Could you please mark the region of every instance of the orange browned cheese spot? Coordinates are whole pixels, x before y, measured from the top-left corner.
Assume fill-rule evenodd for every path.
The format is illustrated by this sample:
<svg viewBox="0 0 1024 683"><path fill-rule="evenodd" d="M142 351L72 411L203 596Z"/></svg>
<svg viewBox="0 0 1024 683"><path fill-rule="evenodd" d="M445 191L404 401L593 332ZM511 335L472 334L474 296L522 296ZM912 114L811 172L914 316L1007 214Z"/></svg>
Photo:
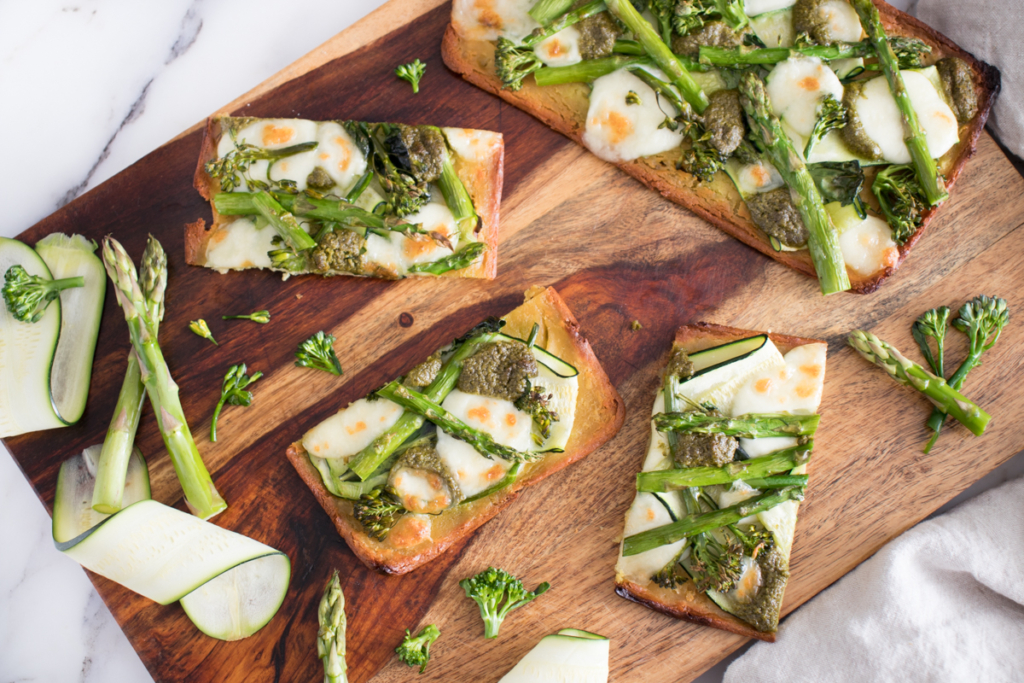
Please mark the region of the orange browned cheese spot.
<svg viewBox="0 0 1024 683"><path fill-rule="evenodd" d="M757 392L762 393L767 393L771 388L772 384L772 380L769 378L763 378L758 380L755 384L755 388Z"/></svg>
<svg viewBox="0 0 1024 683"><path fill-rule="evenodd" d="M755 184L759 187L766 185L770 180L770 173L762 166L758 164L751 169L751 174L754 178Z"/></svg>
<svg viewBox="0 0 1024 683"><path fill-rule="evenodd" d="M496 464L485 473L484 478L488 481L495 481L502 478L505 473L504 469L500 465Z"/></svg>
<svg viewBox="0 0 1024 683"><path fill-rule="evenodd" d="M216 230L210 237L209 244L217 244L225 240L228 236L228 232L225 228L224 230Z"/></svg>
<svg viewBox="0 0 1024 683"><path fill-rule="evenodd" d="M365 421L360 420L354 425L346 427L346 431L351 435L353 435L359 432L364 431L367 427Z"/></svg>
<svg viewBox="0 0 1024 683"><path fill-rule="evenodd" d="M629 118L616 111L610 110L605 112L599 121L600 126L608 129L608 133L609 141L614 144L621 143L630 136L633 131L633 125Z"/></svg>
<svg viewBox="0 0 1024 683"><path fill-rule="evenodd" d="M796 390L796 394L801 398L808 398L814 394L815 388L813 385L805 384L799 384Z"/></svg>
<svg viewBox="0 0 1024 683"><path fill-rule="evenodd" d="M396 547L411 547L419 544L429 539L430 535L430 521L417 517L405 516L399 520L388 535L389 542Z"/></svg>
<svg viewBox="0 0 1024 683"><path fill-rule="evenodd" d="M337 166L340 171L347 171L351 161L351 154L346 140L340 136L334 138L334 142L341 148L341 155Z"/></svg>
<svg viewBox="0 0 1024 683"><path fill-rule="evenodd" d="M476 0L474 6L478 12L477 17L480 24L485 27L495 29L499 29L504 28L500 14L493 8L493 0Z"/></svg>
<svg viewBox="0 0 1024 683"><path fill-rule="evenodd" d="M470 418L476 419L480 422L484 423L488 421L490 417L490 412L486 406L479 406L469 410L467 414Z"/></svg>
<svg viewBox="0 0 1024 683"><path fill-rule="evenodd" d="M804 373L811 377L818 377L821 373L821 369L822 369L820 364L813 363L800 366L800 370Z"/></svg>
<svg viewBox="0 0 1024 683"><path fill-rule="evenodd" d="M899 251L897 247L889 247L884 252L882 262L885 267L895 267L899 258Z"/></svg>
<svg viewBox="0 0 1024 683"><path fill-rule="evenodd" d="M549 58L558 57L564 53L564 46L557 40L551 40L547 46L547 50Z"/></svg>
<svg viewBox="0 0 1024 683"><path fill-rule="evenodd" d="M506 413L505 420L506 424L510 427L514 427L517 422L517 418L515 414L511 413Z"/></svg>
<svg viewBox="0 0 1024 683"><path fill-rule="evenodd" d="M816 77L810 76L806 76L798 82L798 87L799 87L808 91L817 91L820 87L820 81Z"/></svg>
<svg viewBox="0 0 1024 683"><path fill-rule="evenodd" d="M652 521L655 519L656 515L655 511L651 508L648 508L646 512L646 517L648 521Z"/></svg>
<svg viewBox="0 0 1024 683"><path fill-rule="evenodd" d="M434 246L434 242L432 238L426 235L416 235L408 237L403 247L404 256L411 260L432 250Z"/></svg>
<svg viewBox="0 0 1024 683"><path fill-rule="evenodd" d="M269 124L262 130L262 142L263 146L277 145L286 143L292 139L295 132L293 128L285 126L276 126Z"/></svg>
<svg viewBox="0 0 1024 683"><path fill-rule="evenodd" d="M323 161L324 161L328 160L330 155L326 152L322 152L319 154L319 158Z"/></svg>

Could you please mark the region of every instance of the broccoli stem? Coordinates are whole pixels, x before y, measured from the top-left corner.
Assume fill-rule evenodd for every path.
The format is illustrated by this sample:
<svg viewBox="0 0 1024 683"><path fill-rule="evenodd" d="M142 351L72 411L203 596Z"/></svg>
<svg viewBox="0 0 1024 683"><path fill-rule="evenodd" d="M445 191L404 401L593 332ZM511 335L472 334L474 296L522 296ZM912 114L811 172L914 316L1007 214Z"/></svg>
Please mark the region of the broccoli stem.
<svg viewBox="0 0 1024 683"><path fill-rule="evenodd" d="M738 523L741 519L770 509L788 500L803 500L803 487L788 487L751 498L734 506L704 513L692 514L678 521L627 537L623 541L622 556L633 556L666 545L729 525Z"/></svg>
<svg viewBox="0 0 1024 683"><path fill-rule="evenodd" d="M462 269L471 265L486 249L486 242L471 242L457 251L434 262L414 265L408 268L410 273L424 273L434 275L440 275L449 271Z"/></svg>
<svg viewBox="0 0 1024 683"><path fill-rule="evenodd" d="M752 132L761 140L767 157L779 171L787 185L800 198L796 203L799 214L809 233L808 246L822 292L826 295L850 289L851 285L838 240L838 235L826 211L818 189L799 152L794 147L781 126L779 119L772 114L771 107L763 80L754 73L746 73L740 82L741 103L747 115Z"/></svg>
<svg viewBox="0 0 1024 683"><path fill-rule="evenodd" d="M363 481L371 476L392 453L424 424L425 417L408 409L391 428L378 437L349 461L349 466ZM425 388L423 395L432 401L441 403L455 387L464 362L483 345L498 340L497 334L483 334L463 342L443 365L432 383Z"/></svg>
<svg viewBox="0 0 1024 683"><path fill-rule="evenodd" d="M723 417L695 411L680 413L662 413L654 416L653 420L656 430L664 432L672 431L686 433L711 434L721 434L743 438L754 438L788 436L806 436L813 435L821 418L817 415L751 414L734 417Z"/></svg>
<svg viewBox="0 0 1024 683"><path fill-rule="evenodd" d="M575 0L537 0L528 13L534 20L543 26L545 26L558 17L569 11L574 1Z"/></svg>
<svg viewBox="0 0 1024 683"><path fill-rule="evenodd" d="M716 0L716 6L724 21L734 30L738 30L746 27L749 23L749 19L745 12L742 0Z"/></svg>
<svg viewBox="0 0 1024 683"><path fill-rule="evenodd" d="M312 238L301 226L292 214L285 210L279 202L269 193L265 191L252 193L252 201L255 208L271 225L289 247L298 252L313 248L317 244Z"/></svg>
<svg viewBox="0 0 1024 683"><path fill-rule="evenodd" d="M496 456L510 462L537 460L542 454L520 451L496 442L490 434L471 427L445 409L437 402L432 400L426 395L403 385L396 380L376 391L378 395L422 416L450 435L470 445L485 457Z"/></svg>
<svg viewBox="0 0 1024 683"><path fill-rule="evenodd" d="M908 359L894 347L871 333L859 330L855 330L849 334L848 343L867 360L881 367L896 381L911 387L922 393L935 405L962 423L973 433L978 436L982 435L991 417L973 402L944 381Z"/></svg>
<svg viewBox="0 0 1024 683"><path fill-rule="evenodd" d="M888 82L903 120L905 131L905 143L911 155L916 173L925 197L932 207L949 198L943 180L939 175L935 162L931 155L925 135L906 89L900 72L897 58L888 40L877 8L871 0L851 0L852 5L859 15L862 25L877 53L879 64Z"/></svg>
<svg viewBox="0 0 1024 683"><path fill-rule="evenodd" d="M640 65L653 66L653 60L645 56L612 56L596 59L583 61L573 65L557 67L543 67L534 72L534 77L537 85L542 87L570 83L588 83L622 68L633 65Z"/></svg>
<svg viewBox="0 0 1024 683"><path fill-rule="evenodd" d="M700 87L692 78L684 65L665 43L654 28L647 22L633 6L629 0L607 0L608 10L632 32L647 53L669 77L678 88L683 97L694 109L698 114L702 114L709 104L709 100Z"/></svg>
<svg viewBox="0 0 1024 683"><path fill-rule="evenodd" d="M138 357L133 348L129 353L125 375L112 418L105 437L97 464L97 470L92 502L93 509L103 514L112 514L121 510L128 466L140 420L145 391ZM156 335L164 314L164 297L167 279L166 254L158 241L150 236L143 256L139 276L140 287Z"/></svg>
<svg viewBox="0 0 1024 683"><path fill-rule="evenodd" d="M446 204L451 211L460 231L460 235L464 238L468 237L475 229L479 221L472 199L467 189L455 170L452 163L450 150L446 148L443 156L442 173L438 181L441 192Z"/></svg>
<svg viewBox="0 0 1024 683"><path fill-rule="evenodd" d="M740 480L744 481L761 480L776 474L789 471L809 461L812 444L808 443L789 448L770 455L749 460L733 462L721 467L702 467L642 472L637 475L636 487L639 492L666 492L704 486L728 484ZM671 432L667 435L675 435Z"/></svg>

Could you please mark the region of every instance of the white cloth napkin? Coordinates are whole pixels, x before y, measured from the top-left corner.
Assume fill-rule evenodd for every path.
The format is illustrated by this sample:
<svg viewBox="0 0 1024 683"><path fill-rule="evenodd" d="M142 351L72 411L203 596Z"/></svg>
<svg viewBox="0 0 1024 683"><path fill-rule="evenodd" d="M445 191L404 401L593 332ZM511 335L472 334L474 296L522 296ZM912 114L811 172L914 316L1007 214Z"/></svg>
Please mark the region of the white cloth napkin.
<svg viewBox="0 0 1024 683"><path fill-rule="evenodd" d="M1020 20L1024 10L1024 0L919 0L915 13L922 21L945 35L978 58L1000 68L1002 79L1002 91L989 118L989 127L1002 144L1019 156L1024 158L1024 48Z"/></svg>
<svg viewBox="0 0 1024 683"><path fill-rule="evenodd" d="M972 499L948 513L922 523L893 541L845 577L783 621L776 643L758 643L728 667L723 683L913 682L1024 681L1024 478L1016 479Z"/></svg>

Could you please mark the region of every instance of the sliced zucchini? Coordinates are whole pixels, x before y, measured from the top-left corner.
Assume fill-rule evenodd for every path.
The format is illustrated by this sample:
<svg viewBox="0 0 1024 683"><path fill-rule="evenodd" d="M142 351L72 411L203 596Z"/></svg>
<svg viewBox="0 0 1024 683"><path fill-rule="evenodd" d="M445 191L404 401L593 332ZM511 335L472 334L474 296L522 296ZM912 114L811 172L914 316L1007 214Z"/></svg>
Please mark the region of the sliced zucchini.
<svg viewBox="0 0 1024 683"><path fill-rule="evenodd" d="M608 640L608 638L600 635L578 629L569 628L559 630L558 635L562 635L583 638L599 640Z"/></svg>
<svg viewBox="0 0 1024 683"><path fill-rule="evenodd" d="M575 367L547 351L547 350L535 344L531 348L535 358L539 364L543 365L553 372L557 376L566 378L578 376L579 372ZM499 333L494 335L497 340L510 341L517 341L525 344L527 341Z"/></svg>
<svg viewBox="0 0 1024 683"><path fill-rule="evenodd" d="M769 48L793 46L795 39L795 32L793 25L791 5L795 4L795 0L789 2L783 1L759 0L755 2L747 2L747 14L751 16L750 27L760 40ZM752 16L750 9L751 5L767 6L770 2L775 5L784 6L783 10L776 8L772 11L768 11Z"/></svg>
<svg viewBox="0 0 1024 683"><path fill-rule="evenodd" d="M607 683L609 672L608 664L610 645L609 639L591 634L580 636L561 633L545 637L513 667L498 683Z"/></svg>
<svg viewBox="0 0 1024 683"><path fill-rule="evenodd" d="M691 402L700 405L709 404L728 414L737 391L754 375L785 364L782 355L766 335L759 335L694 354L691 359L699 370L689 379L678 385L677 393Z"/></svg>
<svg viewBox="0 0 1024 683"><path fill-rule="evenodd" d="M693 365L694 373L693 377L715 370L727 364L742 360L762 348L768 340L767 335L758 335L696 352L690 355L690 359Z"/></svg>

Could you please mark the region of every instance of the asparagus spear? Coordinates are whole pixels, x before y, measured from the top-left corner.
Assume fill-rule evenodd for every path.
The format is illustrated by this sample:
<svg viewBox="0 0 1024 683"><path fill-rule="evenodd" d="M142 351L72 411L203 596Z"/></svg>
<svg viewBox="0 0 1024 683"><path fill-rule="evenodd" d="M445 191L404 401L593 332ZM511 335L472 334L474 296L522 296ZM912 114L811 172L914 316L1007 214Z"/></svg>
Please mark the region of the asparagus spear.
<svg viewBox="0 0 1024 683"><path fill-rule="evenodd" d="M217 491L192 438L178 395L178 387L171 376L157 340L156 322L148 307L137 277L135 265L120 243L108 236L103 242L103 259L118 301L124 312L131 336L134 351L139 360L142 380L154 409L162 436L185 495L186 502L193 513L203 519L208 519L226 509L227 505Z"/></svg>
<svg viewBox="0 0 1024 683"><path fill-rule="evenodd" d="M678 88L683 97L698 114L702 114L709 104L709 100L699 85L693 79L681 61L664 42L657 32L640 14L629 0L607 0L608 10L630 30L643 47L646 52L669 77Z"/></svg>
<svg viewBox="0 0 1024 683"><path fill-rule="evenodd" d="M133 349L129 350L127 367L112 419L107 431L98 460L92 504L93 509L104 514L113 514L121 509L128 465L141 415L142 404L145 396L138 357ZM164 297L167 279L167 258L161 244L150 235L143 255L139 275L139 282L147 310L156 334L164 315L165 305Z"/></svg>
<svg viewBox="0 0 1024 683"><path fill-rule="evenodd" d="M789 471L809 461L812 446L811 442L789 448L770 455L749 460L733 462L721 467L698 467L668 470L642 472L637 475L637 490L643 492L665 492L705 486L727 484L739 480L747 481L753 488L758 488L749 482L756 480L762 480L773 475Z"/></svg>
<svg viewBox="0 0 1024 683"><path fill-rule="evenodd" d="M745 517L765 511L788 500L803 500L803 487L788 487L751 498L731 507L690 515L678 521L624 538L623 556L631 556L729 525L737 523Z"/></svg>
<svg viewBox="0 0 1024 683"><path fill-rule="evenodd" d="M317 636L317 645L318 657L323 660L324 670L324 683L348 683L345 639L346 631L345 601L337 569L335 570L326 587L318 609L319 630Z"/></svg>
<svg viewBox="0 0 1024 683"><path fill-rule="evenodd" d="M672 431L685 433L722 434L744 438L754 438L788 436L805 436L814 434L820 418L818 415L751 414L734 417L723 417L696 411L680 413L662 413L654 416L653 421L657 430L664 432Z"/></svg>
<svg viewBox="0 0 1024 683"><path fill-rule="evenodd" d="M794 147L782 128L779 119L772 114L771 107L763 80L754 73L746 73L740 82L741 103L747 115L752 132L761 140L768 160L777 168L788 187L798 195L797 208L802 220L809 232L808 246L815 270L818 275L822 292L826 295L847 290L851 287L843 256L839 246L838 235L826 212L819 192L800 154Z"/></svg>
<svg viewBox="0 0 1024 683"><path fill-rule="evenodd" d="M427 273L435 275L440 275L446 272L465 268L472 264L485 251L487 246L485 242L470 242L455 252L433 262L412 265L408 269L410 273Z"/></svg>
<svg viewBox="0 0 1024 683"><path fill-rule="evenodd" d="M406 409L422 416L447 433L469 444L484 456L489 457L493 455L512 462L533 460L543 456L538 453L522 452L496 442L490 434L471 427L447 411L438 403L421 393L396 381L391 382L375 392L380 396L394 402Z"/></svg>
<svg viewBox="0 0 1024 683"><path fill-rule="evenodd" d="M276 201L283 210L292 214L321 221L331 221L345 223L356 221L368 227L386 230L391 226L384 218L354 205L346 200L331 200L284 193L269 193L272 199ZM213 202L215 210L222 215L260 215L254 193L222 192L214 195Z"/></svg>
<svg viewBox="0 0 1024 683"><path fill-rule="evenodd" d="M699 63L709 65L743 68L756 65L771 65L783 61L796 54L828 61L840 59L872 57L876 56L876 49L873 42L867 40L858 42L838 42L828 45L808 45L796 47L783 47L752 49L740 47L736 48L727 48L712 46L700 46ZM922 66L921 56L931 53L931 48L928 44L916 39L900 37L888 38L888 43L896 55L900 68L912 68Z"/></svg>
<svg viewBox="0 0 1024 683"><path fill-rule="evenodd" d="M848 343L867 360L881 367L897 382L910 386L924 394L934 404L962 423L973 433L980 436L984 431L991 418L987 413L940 378L908 359L894 347L871 333L859 330L855 330L849 334Z"/></svg>
<svg viewBox="0 0 1024 683"><path fill-rule="evenodd" d="M654 66L654 61L645 56L619 55L589 60L585 60L573 65L557 67L543 67L534 72L534 77L538 86L549 86L567 83L590 82L625 67L633 65L644 66Z"/></svg>
<svg viewBox="0 0 1024 683"><path fill-rule="evenodd" d="M450 152L446 149L443 156L442 173L438 180L438 184L446 204L451 211L462 236L467 236L474 231L479 221L471 196L456 172L453 165Z"/></svg>
<svg viewBox="0 0 1024 683"><path fill-rule="evenodd" d="M948 198L943 179L939 174L929 149L926 138L903 81L897 58L888 40L877 8L871 0L850 0L858 14L869 41L875 46L880 66L887 80L903 120L905 131L905 143L910 153L917 176L925 197L931 206L941 203Z"/></svg>
<svg viewBox="0 0 1024 683"><path fill-rule="evenodd" d="M958 330L967 334L969 341L968 355L948 381L949 386L958 391L961 389L968 373L981 362L981 355L995 344L1008 320L1007 302L1003 299L981 295L964 304L958 312L958 317L953 324ZM929 453L939 435L946 416L945 412L936 406L926 424L935 432L924 449L925 453ZM941 361L942 346L939 342L939 363L941 368Z"/></svg>
<svg viewBox="0 0 1024 683"><path fill-rule="evenodd" d="M315 247L316 243L308 233L303 229L294 216L282 207L269 192L262 191L252 194L251 201L257 210L269 223L290 248L297 252Z"/></svg>

